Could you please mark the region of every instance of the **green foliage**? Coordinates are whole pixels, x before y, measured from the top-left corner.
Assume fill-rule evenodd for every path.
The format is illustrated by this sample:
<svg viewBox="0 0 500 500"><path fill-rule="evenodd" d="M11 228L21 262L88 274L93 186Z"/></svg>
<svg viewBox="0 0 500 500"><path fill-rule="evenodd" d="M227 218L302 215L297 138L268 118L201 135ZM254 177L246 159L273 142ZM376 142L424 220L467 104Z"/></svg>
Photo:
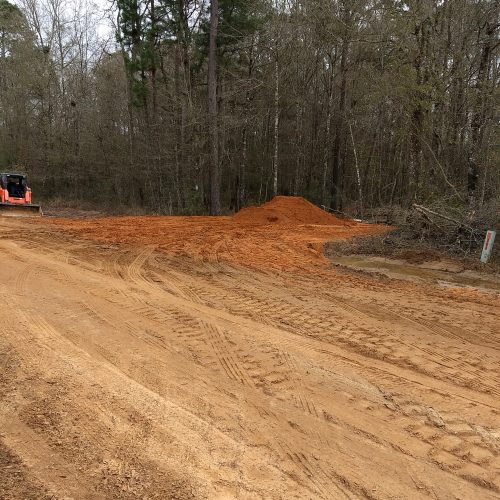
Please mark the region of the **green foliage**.
<svg viewBox="0 0 500 500"><path fill-rule="evenodd" d="M146 15L143 4L141 0L117 0L117 4L119 11L118 21L117 40L121 44L123 53L126 70L132 82L131 87L133 94L133 104L138 107L145 107L148 91L145 82L145 74L154 66L156 57L154 45L156 34L156 27L150 18Z"/></svg>
<svg viewBox="0 0 500 500"><path fill-rule="evenodd" d="M0 0L0 56L8 55L12 50L14 45L24 39L28 32L26 21L24 16L18 7L10 3L6 0Z"/></svg>
<svg viewBox="0 0 500 500"><path fill-rule="evenodd" d="M18 7L12 4L6 0L0 0L0 32L9 31L13 29L15 23L23 22L24 17Z"/></svg>
<svg viewBox="0 0 500 500"><path fill-rule="evenodd" d="M225 67L233 66L238 64L242 55L242 42L248 39L248 37L260 30L269 18L264 2L257 0L219 0L219 20L217 40L217 52L219 64ZM197 67L200 68L207 56L208 52L209 28L209 16L207 10L201 24L199 32L196 37L197 55Z"/></svg>

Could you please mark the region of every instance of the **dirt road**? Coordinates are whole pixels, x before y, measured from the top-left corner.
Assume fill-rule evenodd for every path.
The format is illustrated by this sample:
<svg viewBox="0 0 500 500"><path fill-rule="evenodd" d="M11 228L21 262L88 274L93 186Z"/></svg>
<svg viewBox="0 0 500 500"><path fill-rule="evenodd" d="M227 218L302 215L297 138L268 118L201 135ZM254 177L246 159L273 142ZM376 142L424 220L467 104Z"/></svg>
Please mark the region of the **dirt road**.
<svg viewBox="0 0 500 500"><path fill-rule="evenodd" d="M222 250L209 239L191 256L185 243L170 253L162 237L176 239L173 220L159 219L146 240L129 241L123 231L106 231L106 221L36 222L0 219L0 301L2 309L0 343L0 498L326 498L440 498L483 499L500 497L500 311L498 294L396 281L359 274L343 274L328 267L314 245L302 247L302 261L308 265L258 267L260 257L251 255L238 265L236 245L246 234L227 240ZM293 261L292 247L297 248L298 228L292 244L276 229L271 230L272 253L279 249ZM264 253L263 235L256 228L251 237L256 254ZM325 230L316 240L335 238L333 227ZM138 220L132 236L146 223ZM301 228L310 236L313 228Z"/></svg>

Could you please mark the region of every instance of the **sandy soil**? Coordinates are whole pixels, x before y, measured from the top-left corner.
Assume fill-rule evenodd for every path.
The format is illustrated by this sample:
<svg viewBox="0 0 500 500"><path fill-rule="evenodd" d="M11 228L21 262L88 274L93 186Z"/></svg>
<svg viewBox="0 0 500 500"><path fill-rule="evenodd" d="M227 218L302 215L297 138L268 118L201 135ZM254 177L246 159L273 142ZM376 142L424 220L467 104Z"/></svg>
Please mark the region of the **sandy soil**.
<svg viewBox="0 0 500 500"><path fill-rule="evenodd" d="M337 222L325 225L263 220L159 218L106 219L66 221L0 219L0 298L3 313L0 340L0 498L284 498L381 498L483 499L500 497L500 307L499 292L440 286L337 271L319 253L324 240L377 232L383 228Z"/></svg>

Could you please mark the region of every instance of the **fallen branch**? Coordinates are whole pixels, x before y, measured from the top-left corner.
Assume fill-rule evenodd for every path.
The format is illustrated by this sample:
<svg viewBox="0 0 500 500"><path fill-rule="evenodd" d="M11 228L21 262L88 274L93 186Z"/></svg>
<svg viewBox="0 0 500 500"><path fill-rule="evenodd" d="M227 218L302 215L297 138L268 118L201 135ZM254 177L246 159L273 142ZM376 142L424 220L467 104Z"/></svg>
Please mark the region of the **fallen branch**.
<svg viewBox="0 0 500 500"><path fill-rule="evenodd" d="M350 218L347 214L341 211L337 210L335 210L324 205L320 205L323 210L325 211L334 213L339 214L345 217L349 217Z"/></svg>
<svg viewBox="0 0 500 500"><path fill-rule="evenodd" d="M419 212L423 214L431 214L453 223L458 226L466 229L472 232L475 230L471 227L466 225L462 222L443 214L441 214L423 206L417 204L413 204L413 207Z"/></svg>
<svg viewBox="0 0 500 500"><path fill-rule="evenodd" d="M433 220L430 218L428 214L422 211L419 213L421 213L425 220L427 220L429 223L430 224L434 226L444 233L446 232L445 229L438 224Z"/></svg>

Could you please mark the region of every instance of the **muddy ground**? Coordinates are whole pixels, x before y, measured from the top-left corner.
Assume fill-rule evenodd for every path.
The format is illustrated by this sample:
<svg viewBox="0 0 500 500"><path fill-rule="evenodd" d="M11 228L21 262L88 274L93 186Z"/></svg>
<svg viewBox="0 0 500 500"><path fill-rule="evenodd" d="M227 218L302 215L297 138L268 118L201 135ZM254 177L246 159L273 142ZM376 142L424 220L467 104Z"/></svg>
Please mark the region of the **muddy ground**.
<svg viewBox="0 0 500 500"><path fill-rule="evenodd" d="M240 219L129 218L84 220L0 220L0 299L2 306L0 349L0 498L284 498L372 498L494 499L500 497L500 303L498 289L458 283L445 286L434 279L402 280L382 274L334 266L322 256L322 242L384 231L381 227L338 222L281 220L267 221L249 213Z"/></svg>

